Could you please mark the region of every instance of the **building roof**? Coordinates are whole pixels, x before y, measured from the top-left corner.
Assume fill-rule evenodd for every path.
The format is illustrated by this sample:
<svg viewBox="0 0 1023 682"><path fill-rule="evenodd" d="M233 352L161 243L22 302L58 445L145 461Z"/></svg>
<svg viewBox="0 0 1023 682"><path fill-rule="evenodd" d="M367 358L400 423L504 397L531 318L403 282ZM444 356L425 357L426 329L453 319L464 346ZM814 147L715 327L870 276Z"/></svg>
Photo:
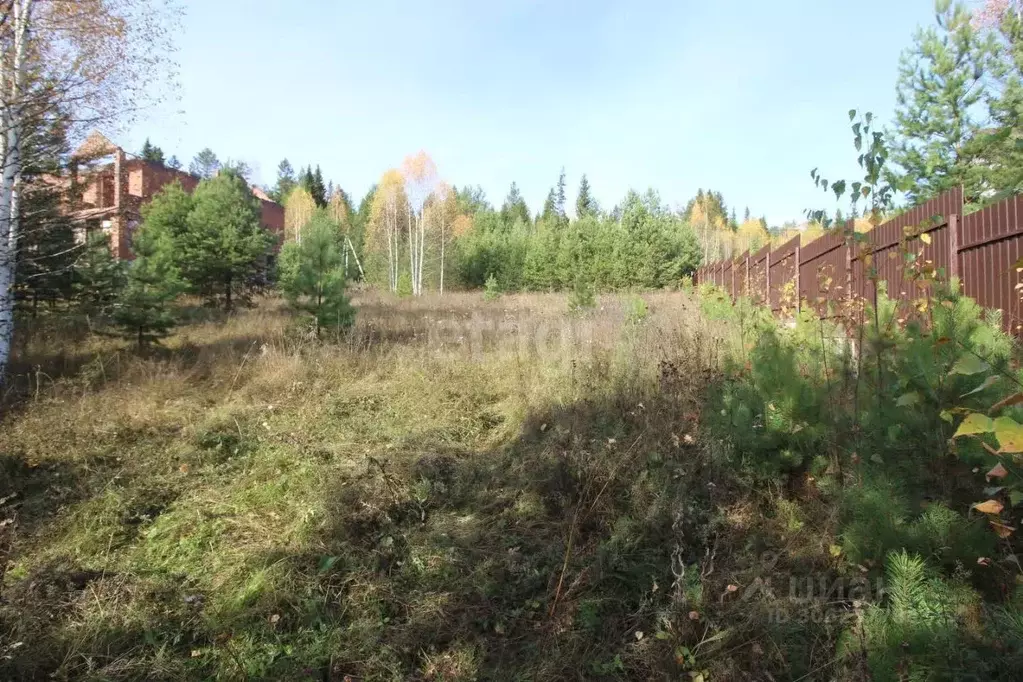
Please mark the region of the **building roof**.
<svg viewBox="0 0 1023 682"><path fill-rule="evenodd" d="M183 170L170 168L164 165L142 159L135 155L127 152L98 131L93 130L86 138L81 145L72 152L71 158L77 160L91 160L115 154L119 151L130 157L129 163L133 165L145 164L157 168L193 178L198 182L202 179ZM262 189L254 185L250 185L253 195L263 201L280 205L266 194Z"/></svg>

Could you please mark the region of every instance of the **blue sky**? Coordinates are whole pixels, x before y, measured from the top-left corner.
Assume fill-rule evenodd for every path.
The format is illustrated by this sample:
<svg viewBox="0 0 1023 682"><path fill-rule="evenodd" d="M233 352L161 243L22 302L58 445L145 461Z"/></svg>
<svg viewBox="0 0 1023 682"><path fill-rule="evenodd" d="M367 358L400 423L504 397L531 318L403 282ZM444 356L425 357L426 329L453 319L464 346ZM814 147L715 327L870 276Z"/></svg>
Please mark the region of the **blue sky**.
<svg viewBox="0 0 1023 682"><path fill-rule="evenodd" d="M186 162L205 145L222 157L246 160L255 170L257 182L274 183L277 163L285 156L297 167L311 162L358 200L386 169L400 164L404 156L424 148L434 159L443 178L456 185L480 184L493 204L500 205L514 179L535 213L564 165L572 199L584 171L602 205L610 208L630 189L656 188L668 203L685 203L700 187L718 189L741 216L745 206L775 225L828 203L808 178L815 165L829 178L853 177L857 168L846 116L850 108L871 110L887 121L893 109L898 58L918 25L932 22L932 0L783 0L623 1L457 0L352 2L344 0L185 0L186 14L178 43L181 87L178 102L151 111L126 132L120 143L136 152L146 137Z"/></svg>

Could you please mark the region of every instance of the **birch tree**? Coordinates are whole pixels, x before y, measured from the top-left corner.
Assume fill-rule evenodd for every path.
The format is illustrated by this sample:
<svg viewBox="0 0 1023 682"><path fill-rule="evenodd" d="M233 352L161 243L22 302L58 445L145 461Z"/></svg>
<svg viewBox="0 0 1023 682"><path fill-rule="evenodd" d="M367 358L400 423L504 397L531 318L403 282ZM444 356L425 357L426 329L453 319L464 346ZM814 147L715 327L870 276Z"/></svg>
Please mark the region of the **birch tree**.
<svg viewBox="0 0 1023 682"><path fill-rule="evenodd" d="M408 204L407 220L410 267L413 295L422 295L423 269L428 218L426 207L438 188L439 183L436 166L433 161L424 151L420 152L405 159L402 170Z"/></svg>
<svg viewBox="0 0 1023 682"><path fill-rule="evenodd" d="M402 219L407 211L408 204L405 192L403 175L398 171L393 169L383 175L373 196L371 211L369 240L374 247L386 254L388 287L391 292L396 292L399 275L399 260L401 256Z"/></svg>
<svg viewBox="0 0 1023 682"><path fill-rule="evenodd" d="M13 291L20 233L19 219L26 134L35 122L30 112L56 106L68 112L70 121L69 135L74 137L87 127L103 124L108 128L130 121L140 110L167 95L160 85L173 87L174 78L172 37L180 12L169 0L5 0L0 3L0 382L6 370L14 331Z"/></svg>
<svg viewBox="0 0 1023 682"><path fill-rule="evenodd" d="M338 187L333 189L327 207L328 214L341 231L341 245L345 270L348 272L349 254L353 257L358 268L360 276L364 277L365 273L351 238L352 219L350 206L343 190Z"/></svg>
<svg viewBox="0 0 1023 682"><path fill-rule="evenodd" d="M439 251L439 292L443 296L446 264L446 248L448 243L454 237L457 220L459 215L457 197L453 187L445 183L440 183L430 202L424 210L424 222L430 223L437 232Z"/></svg>
<svg viewBox="0 0 1023 682"><path fill-rule="evenodd" d="M315 202L311 194L302 186L295 186L289 193L284 201L285 223L285 240L300 242L303 228L311 219L316 208Z"/></svg>

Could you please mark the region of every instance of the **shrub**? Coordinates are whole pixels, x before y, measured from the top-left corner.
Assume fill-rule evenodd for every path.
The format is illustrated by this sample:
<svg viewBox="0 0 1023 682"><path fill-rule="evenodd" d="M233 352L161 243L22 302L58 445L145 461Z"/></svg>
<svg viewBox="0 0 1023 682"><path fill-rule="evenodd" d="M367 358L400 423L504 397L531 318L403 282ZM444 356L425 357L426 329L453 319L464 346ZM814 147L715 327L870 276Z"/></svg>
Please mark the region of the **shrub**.
<svg viewBox="0 0 1023 682"><path fill-rule="evenodd" d="M627 306L626 319L627 324L633 325L637 325L643 322L649 315L649 309L645 301L641 298L637 296L629 299Z"/></svg>
<svg viewBox="0 0 1023 682"><path fill-rule="evenodd" d="M582 276L577 276L572 290L569 296L568 305L570 311L578 313L593 309L596 305L596 298L592 284L588 279Z"/></svg>
<svg viewBox="0 0 1023 682"><path fill-rule="evenodd" d="M501 294L501 290L498 284L497 280L493 274L490 274L487 278L484 289L484 293L483 296L485 301L492 301L498 299Z"/></svg>
<svg viewBox="0 0 1023 682"><path fill-rule="evenodd" d="M403 298L411 297L413 294L412 280L409 272L405 271L399 275L396 286L396 295Z"/></svg>

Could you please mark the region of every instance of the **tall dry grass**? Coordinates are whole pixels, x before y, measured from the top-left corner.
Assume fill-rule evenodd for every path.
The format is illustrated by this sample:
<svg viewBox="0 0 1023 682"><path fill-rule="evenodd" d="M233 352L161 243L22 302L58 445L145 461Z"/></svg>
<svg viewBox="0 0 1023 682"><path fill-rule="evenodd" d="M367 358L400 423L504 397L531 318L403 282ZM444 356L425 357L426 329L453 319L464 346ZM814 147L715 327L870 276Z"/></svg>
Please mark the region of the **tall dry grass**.
<svg viewBox="0 0 1023 682"><path fill-rule="evenodd" d="M311 668L329 679L470 679L510 664L532 679L562 679L604 649L599 665L627 665L650 674L662 668L632 636L630 618L655 623L657 606L634 593L588 578L604 558L607 543L626 543L632 524L647 516L647 539L611 554L662 572L672 557L672 516L689 463L677 458L692 449L699 395L717 361L721 334L683 293L600 297L595 310L571 314L563 296L508 295L489 303L473 292L401 300L361 291L355 328L342 337L320 342L274 298L226 318L196 308L183 311L188 321L160 348L141 356L119 340L90 335L80 326L43 318L22 327L0 425L0 454L8 561L0 610L5 674L25 679L46 676L113 679L209 678L290 679ZM607 610L607 629L577 623L579 609L619 598L641 611Z"/></svg>

